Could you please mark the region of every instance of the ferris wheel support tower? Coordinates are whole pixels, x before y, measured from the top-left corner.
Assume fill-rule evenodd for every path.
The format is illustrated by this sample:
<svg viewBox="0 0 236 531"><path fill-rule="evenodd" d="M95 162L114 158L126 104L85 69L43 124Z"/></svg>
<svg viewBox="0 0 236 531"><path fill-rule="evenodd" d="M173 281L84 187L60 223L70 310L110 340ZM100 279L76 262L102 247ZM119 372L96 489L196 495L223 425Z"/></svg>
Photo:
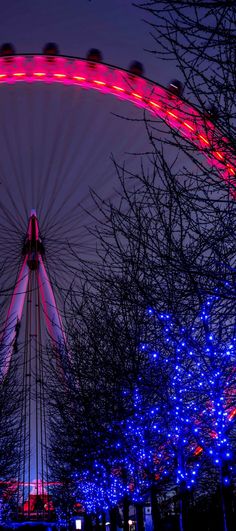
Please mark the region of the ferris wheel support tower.
<svg viewBox="0 0 236 531"><path fill-rule="evenodd" d="M27 291L29 282L30 271L35 271L36 273L43 310L45 318L47 330L54 347L61 352L66 350L66 340L61 317L58 310L53 291L43 260L44 248L39 235L39 226L36 211L32 209L28 224L27 234L23 248L23 262L16 282L8 312L1 340L1 378L5 378L9 370L15 343L18 335ZM57 364L61 366L57 358Z"/></svg>

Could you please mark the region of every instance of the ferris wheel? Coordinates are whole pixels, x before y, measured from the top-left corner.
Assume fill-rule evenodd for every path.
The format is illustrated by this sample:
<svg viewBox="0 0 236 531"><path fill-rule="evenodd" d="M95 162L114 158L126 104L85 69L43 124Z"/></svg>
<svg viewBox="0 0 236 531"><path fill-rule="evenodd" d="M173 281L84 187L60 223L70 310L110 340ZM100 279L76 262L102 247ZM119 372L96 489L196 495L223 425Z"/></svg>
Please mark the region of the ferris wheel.
<svg viewBox="0 0 236 531"><path fill-rule="evenodd" d="M1 347L1 379L4 379L10 370L12 357L17 350L18 356L22 356L21 376L22 380L22 412L20 441L23 460L17 479L17 485L21 519L47 519L53 508L48 496L49 481L47 447L47 429L45 387L45 372L42 347L43 341L42 322L45 321L48 335L57 353L57 370L63 370L63 356L67 355L66 337L47 258L47 249L42 238L40 212L42 205L39 200L39 212L32 203L21 248L16 250L19 260L19 268L7 312L2 324ZM10 45L5 45L0 61L0 89L11 94L11 102L15 95L15 87L22 87L31 102L32 84L36 91L45 87L60 86L67 92L66 97L71 97L70 86L76 91L82 89L109 97L115 97L122 105L125 101L153 116L159 118L182 137L194 144L229 187L231 192L235 195L236 160L232 153L230 143L227 138L223 137L214 120L203 114L196 108L183 99L181 85L176 79L166 88L145 78L141 64L135 61L128 70L104 64L99 50L91 50L86 59L62 56L58 54L57 47L51 43L45 47L43 54L16 55ZM66 183L64 179L67 169L66 165L59 185L56 178L50 193L49 210L60 211L60 207L55 207L55 196L62 187L60 202L66 194ZM22 153L18 142L19 157L30 158L30 172L34 173L35 165L42 164L29 140L29 153ZM50 170L40 184L35 183L31 200L37 201L37 192L42 191L50 181ZM16 212L12 212L16 199L12 199L11 204L7 208L1 201L1 208L7 218ZM17 168L18 190L24 200L27 195L27 188L21 185L19 174ZM24 346L18 350L19 335L24 324ZM3 134L9 137L8 144L12 141L6 129ZM65 215L62 220L62 225L69 222ZM20 220L22 232L24 228L24 217ZM24 116L24 109L20 108L20 116ZM97 126L92 116L92 128ZM30 497L36 496L34 506ZM37 138L37 124L34 123L35 133ZM30 490L32 483L34 487L34 495ZM52 227L56 228L51 215ZM20 99L20 105L24 106L24 101ZM56 133L60 139L60 128ZM25 317L22 315L26 305Z"/></svg>

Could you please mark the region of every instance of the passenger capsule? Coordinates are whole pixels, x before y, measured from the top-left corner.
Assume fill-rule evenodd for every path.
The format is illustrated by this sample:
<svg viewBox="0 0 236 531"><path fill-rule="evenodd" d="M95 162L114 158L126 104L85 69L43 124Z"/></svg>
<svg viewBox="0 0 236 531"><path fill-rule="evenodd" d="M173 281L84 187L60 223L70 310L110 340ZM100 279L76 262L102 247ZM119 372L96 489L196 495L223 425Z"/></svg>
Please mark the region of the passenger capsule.
<svg viewBox="0 0 236 531"><path fill-rule="evenodd" d="M103 58L101 51L95 48L91 48L88 52L86 58L88 61L97 62L102 62Z"/></svg>
<svg viewBox="0 0 236 531"><path fill-rule="evenodd" d="M133 61L129 66L129 72L134 75L139 76L143 76L144 74L144 68L142 63L138 61Z"/></svg>
<svg viewBox="0 0 236 531"><path fill-rule="evenodd" d="M15 49L15 47L10 43L3 43L0 48L0 56L5 57L11 58L10 57L10 56L14 56L16 52Z"/></svg>
<svg viewBox="0 0 236 531"><path fill-rule="evenodd" d="M57 44L52 42L50 42L46 44L43 49L43 53L44 55L50 57L48 58L53 58L55 56L59 55L59 48Z"/></svg>

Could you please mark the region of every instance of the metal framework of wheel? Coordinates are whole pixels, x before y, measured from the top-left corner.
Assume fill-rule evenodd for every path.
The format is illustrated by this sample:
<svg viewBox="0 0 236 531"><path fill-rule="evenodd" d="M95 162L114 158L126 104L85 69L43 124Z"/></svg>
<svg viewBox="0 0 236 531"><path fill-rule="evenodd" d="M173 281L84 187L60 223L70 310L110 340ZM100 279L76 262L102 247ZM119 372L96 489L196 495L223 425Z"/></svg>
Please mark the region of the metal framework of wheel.
<svg viewBox="0 0 236 531"><path fill-rule="evenodd" d="M50 57L43 55L21 55L0 58L0 84L31 83L59 83L70 86L74 85L85 89L98 91L104 94L110 94L122 100L128 101L165 121L171 128L177 130L180 135L186 138L202 152L212 167L217 169L220 175L230 187L231 193L235 196L236 159L227 137L223 137L216 125L196 108L158 84L125 70L97 62L60 56ZM66 340L62 322L44 261L44 251L39 232L39 223L36 211L32 210L29 218L28 227L23 252L22 264L11 300L1 340L2 355L4 360L1 377L5 378L8 373L15 344L18 336L25 300L32 289L31 278L34 274L39 291L48 333L56 349L66 353ZM42 496L44 491L42 483L43 478L36 477L36 494ZM30 520L31 512L29 500L25 512ZM24 484L30 485L32 481L29 470L28 482L24 479ZM58 357L58 369L61 370L61 363ZM30 370L28 359L26 372Z"/></svg>
<svg viewBox="0 0 236 531"><path fill-rule="evenodd" d="M33 83L37 82L50 83L60 83L68 86L73 85L87 89L92 89L106 94L110 94L123 100L129 101L135 105L144 109L168 123L170 127L178 131L183 137L187 137L207 158L211 166L218 169L221 176L229 185L235 186L236 166L236 157L228 139L223 135L217 126L194 106L183 99L176 96L167 89L157 83L136 75L126 70L102 63L83 59L61 56L29 55L24 55L4 57L0 58L0 84L13 84L19 82Z"/></svg>

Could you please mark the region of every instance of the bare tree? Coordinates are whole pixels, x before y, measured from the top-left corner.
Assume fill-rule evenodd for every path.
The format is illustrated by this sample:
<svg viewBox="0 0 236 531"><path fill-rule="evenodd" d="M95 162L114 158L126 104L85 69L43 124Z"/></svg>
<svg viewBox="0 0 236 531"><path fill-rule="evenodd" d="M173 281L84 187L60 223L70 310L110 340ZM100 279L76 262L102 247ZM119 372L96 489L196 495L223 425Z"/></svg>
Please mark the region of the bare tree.
<svg viewBox="0 0 236 531"><path fill-rule="evenodd" d="M152 501L155 530L160 522L160 513L154 511L161 494L165 495L168 487L177 487L180 531L188 521L190 500L187 496L187 482L201 459L202 473L198 495L208 492L209 476L216 476L220 492L222 521L221 530L231 529L225 479L232 487L234 479L225 473L230 466L226 455L225 438L235 454L234 425L234 354L228 354L230 341L234 339L235 312L235 202L232 194L233 178L228 187L198 153L198 148L190 141L181 139L178 131L173 133L167 124L164 138L159 120L143 117L150 143L150 152L143 154L138 175L129 173L124 166L115 163L121 188L119 205L115 206L92 194L99 212L94 221L97 244L97 259L93 263L83 261L74 253L77 263L76 273L80 279L68 298L67 311L70 360L66 370L66 392L53 392L54 434L61 433L57 443L52 439L52 460L54 472L70 485L69 496L77 498L92 512L100 512L124 500L124 527L127 528L127 503L135 500L135 487L144 502L145 490L154 492ZM148 19L155 46L153 52L165 59L173 59L186 85L185 93L198 107L202 117L215 123L223 136L227 135L231 151L235 154L235 42L233 31L235 8L233 2L209 2L151 1L138 3ZM150 326L149 312L173 318L175 334L168 324ZM208 323L204 308L212 298L216 300L212 325ZM159 431L153 428L149 410L154 403L159 410L155 421L161 425ZM214 424L218 425L225 414L228 420L215 438L212 434ZM175 407L176 395L181 403L182 419L177 427L178 412ZM150 355L158 353L159 361L154 368ZM113 484L115 469L119 486L114 495ZM220 455L219 462L210 459L218 451ZM177 442L175 427L182 432ZM211 395L212 380L217 390ZM134 459L135 439L138 458ZM140 410L139 419L136 415L137 406ZM149 464L146 452L151 452ZM199 402L195 412L194 401ZM191 348L195 353L191 359ZM143 452L143 463L139 452Z"/></svg>

